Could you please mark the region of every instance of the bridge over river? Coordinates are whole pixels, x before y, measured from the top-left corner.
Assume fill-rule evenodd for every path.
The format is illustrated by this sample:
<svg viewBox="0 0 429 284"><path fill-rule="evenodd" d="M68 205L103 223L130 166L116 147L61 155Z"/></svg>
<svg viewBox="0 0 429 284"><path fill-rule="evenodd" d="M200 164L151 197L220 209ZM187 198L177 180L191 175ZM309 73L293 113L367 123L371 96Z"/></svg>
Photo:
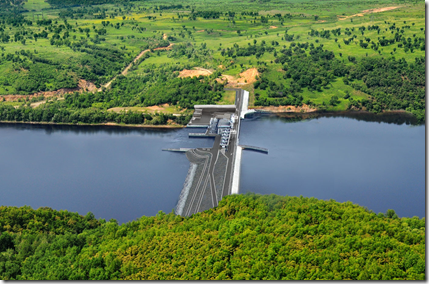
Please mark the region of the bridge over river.
<svg viewBox="0 0 429 284"><path fill-rule="evenodd" d="M217 206L220 200L226 195L239 193L241 160L242 150L246 149L268 153L268 150L264 148L246 145L239 146L240 125L241 121L247 113L255 112L248 109L249 92L241 89L235 89L236 93L235 105L196 105L193 117L187 127L197 127L206 128L206 133L190 133L189 138L210 138L215 140L212 148L203 148L191 149L187 148L171 149L162 149L166 151L179 152L185 153L190 163L190 167L175 210L176 214L184 216L188 216Z"/></svg>

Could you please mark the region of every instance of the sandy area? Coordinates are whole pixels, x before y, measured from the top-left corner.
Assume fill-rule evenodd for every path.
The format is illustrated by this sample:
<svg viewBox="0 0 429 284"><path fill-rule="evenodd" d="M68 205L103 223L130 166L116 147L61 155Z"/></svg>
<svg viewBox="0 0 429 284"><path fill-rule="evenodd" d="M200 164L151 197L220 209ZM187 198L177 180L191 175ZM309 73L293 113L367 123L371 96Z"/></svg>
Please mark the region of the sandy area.
<svg viewBox="0 0 429 284"><path fill-rule="evenodd" d="M348 16L344 16L338 15L340 21L341 20L345 20L354 17L358 16L361 17L365 15L363 14L372 13L376 13L383 12L396 9L401 7L393 6L392 7L388 7L372 9L364 10L360 13L353 15Z"/></svg>
<svg viewBox="0 0 429 284"><path fill-rule="evenodd" d="M202 68L197 67L193 70L189 70L185 69L179 72L179 78L189 77L208 76L212 74L213 72L209 70Z"/></svg>
<svg viewBox="0 0 429 284"><path fill-rule="evenodd" d="M204 32L206 30L197 30L199 31L195 31L198 33Z"/></svg>
<svg viewBox="0 0 429 284"><path fill-rule="evenodd" d="M167 34L164 33L163 35L163 39L166 40L168 38Z"/></svg>
<svg viewBox="0 0 429 284"><path fill-rule="evenodd" d="M273 29L279 28L276 26L271 26L268 28Z"/></svg>
<svg viewBox="0 0 429 284"><path fill-rule="evenodd" d="M277 106L279 107L273 106L263 107L259 106L253 107L255 109L267 111L275 113L294 112L305 112L303 113L313 112L317 110L316 108L312 108L305 104L304 104L301 106L296 107L292 105L281 106Z"/></svg>
<svg viewBox="0 0 429 284"><path fill-rule="evenodd" d="M373 9L365 10L361 12L363 13L377 13L391 10L399 8L399 7L394 6L392 7L388 7Z"/></svg>
<svg viewBox="0 0 429 284"><path fill-rule="evenodd" d="M222 75L222 78L217 78L216 80L220 83L228 82L228 86L235 86L249 84L256 82L256 77L260 75L256 68L251 68L239 74L239 77L237 78L233 76L229 75Z"/></svg>

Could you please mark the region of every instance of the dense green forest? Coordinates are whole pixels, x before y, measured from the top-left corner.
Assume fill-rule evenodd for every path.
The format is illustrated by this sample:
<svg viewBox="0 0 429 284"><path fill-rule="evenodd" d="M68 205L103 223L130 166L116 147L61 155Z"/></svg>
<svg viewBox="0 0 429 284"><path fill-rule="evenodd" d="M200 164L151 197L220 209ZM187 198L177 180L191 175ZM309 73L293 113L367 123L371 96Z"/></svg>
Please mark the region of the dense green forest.
<svg viewBox="0 0 429 284"><path fill-rule="evenodd" d="M216 208L185 218L172 213L166 214L160 211L155 217L142 217L137 220L120 225L113 219L108 222L102 219L96 220L90 212L85 216L65 211L55 211L49 208L32 209L28 207L0 207L0 278L5 280L122 279L188 279L264 279L277 280L353 279L362 280L425 279L425 218L398 218L393 210L377 214L350 202L340 203L333 200L326 201L310 198L247 194L226 196Z"/></svg>

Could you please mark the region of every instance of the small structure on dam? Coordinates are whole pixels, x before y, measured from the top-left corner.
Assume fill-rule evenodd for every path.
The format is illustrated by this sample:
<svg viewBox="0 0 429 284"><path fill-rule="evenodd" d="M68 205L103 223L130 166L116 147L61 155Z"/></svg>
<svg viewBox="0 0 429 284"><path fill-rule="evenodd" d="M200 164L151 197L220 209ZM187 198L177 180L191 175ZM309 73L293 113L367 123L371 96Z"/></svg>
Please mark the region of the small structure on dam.
<svg viewBox="0 0 429 284"><path fill-rule="evenodd" d="M188 137L195 138L214 138L214 143L212 148L203 148L191 149L187 148L171 149L162 149L166 151L179 152L184 152L190 163L188 173L175 210L175 213L182 216L188 216L215 207L225 195L233 194L237 194L239 191L241 156L242 148L239 143L240 119L244 118L245 114L251 112L247 109L248 101L248 92L240 89L236 90L236 98L235 105L195 105L195 109L193 117L187 127L197 127L206 128L205 133L190 133ZM250 149L257 150L268 153L268 150L259 147L245 146Z"/></svg>

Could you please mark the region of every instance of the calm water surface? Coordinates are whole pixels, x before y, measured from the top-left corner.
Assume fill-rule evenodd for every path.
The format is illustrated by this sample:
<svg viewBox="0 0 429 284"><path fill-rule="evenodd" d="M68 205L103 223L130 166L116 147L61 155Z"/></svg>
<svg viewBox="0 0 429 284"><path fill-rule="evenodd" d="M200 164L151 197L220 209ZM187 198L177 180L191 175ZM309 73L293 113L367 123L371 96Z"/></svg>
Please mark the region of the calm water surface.
<svg viewBox="0 0 429 284"><path fill-rule="evenodd" d="M296 122L272 116L262 117L255 120L246 120L242 122L240 143L269 148L269 155L243 150L242 167L242 174L240 192L253 192L267 194L313 197L321 199L334 199L340 202L351 201L376 212L384 212L393 208L400 217L425 216L425 125L412 126L392 118L386 120L402 123L401 125L376 122L371 115L367 120L373 121L358 120L345 117L324 117Z"/></svg>
<svg viewBox="0 0 429 284"><path fill-rule="evenodd" d="M90 127L74 127L18 125L0 124L0 205L17 206L29 205L35 208L46 206L59 210L64 209L83 215L90 211L94 213L96 218L115 219L123 223L143 216L154 216L158 211L171 212L178 200L189 166L189 162L184 154L163 152L162 148L197 147L211 147L214 140L188 138L188 132L199 132L198 129L162 130L155 130Z"/></svg>
<svg viewBox="0 0 429 284"><path fill-rule="evenodd" d="M29 205L35 208L46 206L59 210L76 211L83 215L90 211L98 218L115 219L123 223L144 215L153 216L159 211L170 212L175 207L190 164L183 153L162 152L162 148L197 147L211 147L213 139L188 139L188 132L202 132L198 129L156 130L94 127L46 126L0 124L0 205L17 206ZM391 207L401 216L425 216L425 127L361 121L340 117L322 118L296 122L276 117L263 117L255 120L242 121L241 143L270 148L268 155L247 151L243 152L241 184L241 192L273 193L283 195L316 197L323 199L335 199L341 202L349 200L377 212L384 212Z"/></svg>

